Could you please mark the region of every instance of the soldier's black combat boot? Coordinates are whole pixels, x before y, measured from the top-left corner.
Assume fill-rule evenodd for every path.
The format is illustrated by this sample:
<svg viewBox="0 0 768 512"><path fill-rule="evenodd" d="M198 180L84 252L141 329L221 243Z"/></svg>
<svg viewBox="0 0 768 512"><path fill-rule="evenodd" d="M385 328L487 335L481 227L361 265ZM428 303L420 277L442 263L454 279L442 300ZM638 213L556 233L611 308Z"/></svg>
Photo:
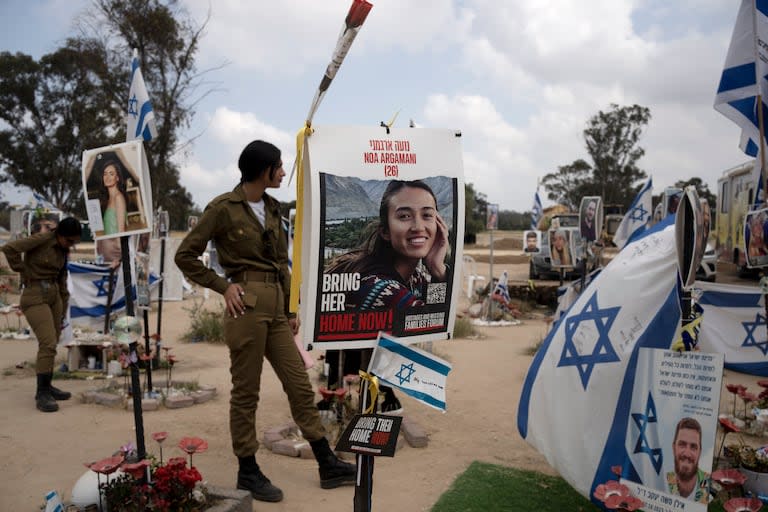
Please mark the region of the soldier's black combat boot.
<svg viewBox="0 0 768 512"><path fill-rule="evenodd" d="M57 401L62 401L71 399L71 393L61 390L57 388L52 385L52 379L53 375L52 374L47 374L47 380L49 384L49 388L51 392L51 396Z"/></svg>
<svg viewBox="0 0 768 512"><path fill-rule="evenodd" d="M319 466L320 482L322 489L332 489L343 485L354 484L356 479L356 466L342 461L332 451L326 438L321 439L309 442Z"/></svg>
<svg viewBox="0 0 768 512"><path fill-rule="evenodd" d="M37 374L37 389L35 397L37 409L43 412L53 412L58 411L59 407L52 395L50 387L51 378L51 374Z"/></svg>
<svg viewBox="0 0 768 512"><path fill-rule="evenodd" d="M278 487L274 486L271 482L261 471L255 459L255 455L248 457L238 457L239 463L239 468L237 480L237 489L245 490L249 491L254 499L267 502L280 502L283 498L283 493Z"/></svg>

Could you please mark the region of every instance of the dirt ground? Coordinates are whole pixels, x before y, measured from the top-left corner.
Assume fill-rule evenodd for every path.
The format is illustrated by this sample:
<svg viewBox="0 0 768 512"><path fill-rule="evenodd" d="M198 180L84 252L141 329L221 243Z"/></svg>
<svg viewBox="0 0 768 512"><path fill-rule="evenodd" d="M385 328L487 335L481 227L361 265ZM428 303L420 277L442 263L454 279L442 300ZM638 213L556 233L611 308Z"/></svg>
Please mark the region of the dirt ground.
<svg viewBox="0 0 768 512"><path fill-rule="evenodd" d="M394 458L377 458L374 477L373 508L379 510L427 511L473 460L554 473L546 461L520 438L516 426L516 413L521 386L531 360L528 350L544 337L549 324L543 319L530 319L517 326L479 329L480 337L433 343L434 352L454 365L448 379L446 414L436 411L400 394L407 415L429 432L429 447L416 449L404 442ZM37 342L0 339L0 454L0 511L38 511L46 491L57 490L67 500L76 481L86 471L82 464L111 455L119 446L136 440L132 411L85 404L76 399L61 403L60 412L47 414L36 411L33 400L35 381L31 373L14 369L17 363L34 360ZM217 387L218 395L212 401L184 409L145 412L143 418L147 452L158 454L157 445L150 439L151 432L168 431L170 435L164 446L164 457L182 455L176 444L182 436L199 436L209 441L208 451L193 458L207 483L233 488L237 466L231 451L227 424L229 389L228 357L226 347L203 343L189 344L178 341L189 323L189 301L164 303L162 338L179 360L173 375L175 380L192 380ZM284 502L273 504L254 502L253 510L281 512L352 510L353 487L320 490L315 461L275 455L263 448L256 456L265 473L285 492ZM271 368L265 364L257 425L260 434L269 428L291 421L287 401ZM77 394L103 386L103 381L72 380L55 382L60 387ZM727 372L724 381L743 383L754 389L756 378ZM730 395L725 391L721 407L731 406ZM316 387L319 373L313 368L309 376ZM495 276L504 270L504 265L494 266ZM60 348L59 361L65 360L66 349ZM150 326L156 326L154 312L150 314ZM162 369L156 378L165 378ZM322 352L311 352L316 359Z"/></svg>

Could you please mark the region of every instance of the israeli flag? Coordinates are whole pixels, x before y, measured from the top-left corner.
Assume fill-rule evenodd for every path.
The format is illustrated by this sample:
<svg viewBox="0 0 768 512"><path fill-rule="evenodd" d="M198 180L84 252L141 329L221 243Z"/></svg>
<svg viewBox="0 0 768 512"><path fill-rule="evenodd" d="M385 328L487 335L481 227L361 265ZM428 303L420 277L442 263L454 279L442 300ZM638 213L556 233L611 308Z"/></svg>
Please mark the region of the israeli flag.
<svg viewBox="0 0 768 512"><path fill-rule="evenodd" d="M131 67L131 84L129 94L127 114L127 136L126 141L130 141L138 139L149 141L158 136L153 109L146 88L139 64L138 50L134 49Z"/></svg>
<svg viewBox="0 0 768 512"><path fill-rule="evenodd" d="M768 115L765 104L768 87L767 77L768 69L766 63L768 52L763 45L757 44L758 40L763 41L768 40L768 0L742 0L738 13L728 52L715 99L714 108L736 124L741 128L740 147L747 155L756 156L760 138L759 131L757 103L757 94L762 96L761 106L764 115Z"/></svg>
<svg viewBox="0 0 768 512"><path fill-rule="evenodd" d="M522 437L541 453L566 481L584 496L594 500L593 493L597 485L616 478L610 467L622 465L626 474L636 473L627 466L632 462L625 445L631 418L631 404L639 349L643 347L669 349L679 327L680 313L677 285L677 270L674 225L670 222L661 222L646 232L644 236L630 243L610 262L573 303L564 317L557 322L534 357L523 385L517 414L518 429Z"/></svg>
<svg viewBox="0 0 768 512"><path fill-rule="evenodd" d="M52 211L61 211L49 201L42 195L37 192L33 191L33 197L36 202L36 208L41 208L46 209Z"/></svg>
<svg viewBox="0 0 768 512"><path fill-rule="evenodd" d="M539 222L541 218L543 210L542 209L542 205L538 190L537 190L535 194L533 204L531 218L531 230L537 230Z"/></svg>
<svg viewBox="0 0 768 512"><path fill-rule="evenodd" d="M508 273L505 269L500 277L492 293L492 296L498 296L502 298L505 303L510 303L511 299L508 288Z"/></svg>
<svg viewBox="0 0 768 512"><path fill-rule="evenodd" d="M699 334L699 348L705 352L715 352L724 354L725 368L742 373L768 377L768 338L766 330L766 314L763 295L758 288L736 285L729 285L714 283L697 282L695 286L703 291L698 303L703 309L704 317Z"/></svg>
<svg viewBox="0 0 768 512"><path fill-rule="evenodd" d="M452 369L451 364L425 351L402 344L397 338L381 332L368 367L368 372L374 374L385 384L396 387L417 400L442 411L446 411L446 383L447 375Z"/></svg>
<svg viewBox="0 0 768 512"><path fill-rule="evenodd" d="M653 213L652 199L653 191L652 179L650 176L630 206L627 212L624 216L614 236L613 241L616 246L620 250L631 240L635 239L647 229L650 223Z"/></svg>

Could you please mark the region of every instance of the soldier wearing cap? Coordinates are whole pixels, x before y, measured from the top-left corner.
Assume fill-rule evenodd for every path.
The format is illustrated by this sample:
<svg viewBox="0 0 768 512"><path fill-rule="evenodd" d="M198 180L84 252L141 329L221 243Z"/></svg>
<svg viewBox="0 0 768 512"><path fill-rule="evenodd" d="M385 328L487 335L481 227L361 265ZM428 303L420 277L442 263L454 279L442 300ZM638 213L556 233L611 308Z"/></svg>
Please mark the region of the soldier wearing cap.
<svg viewBox="0 0 768 512"><path fill-rule="evenodd" d="M10 267L20 274L23 289L20 300L20 306L38 342L38 349L36 361L37 383L35 398L37 409L43 412L56 412L59 408L56 400L69 400L71 393L60 390L52 385L52 379L57 346L69 302L67 262L69 252L81 238L82 228L79 221L71 216L62 220L54 230L49 232L41 232L26 238L9 242L0 249L4 252Z"/></svg>
<svg viewBox="0 0 768 512"><path fill-rule="evenodd" d="M175 256L175 263L190 280L222 294L226 304L224 331L230 354L230 371L233 385L230 402L230 428L233 450L239 461L237 488L250 491L254 499L274 502L282 500L283 494L261 471L255 459L258 444L255 426L255 415L259 399L261 373L264 357L272 365L288 397L293 419L311 446L318 463L322 488L332 488L355 482L355 467L338 459L329 447L314 399L314 393L292 336L298 332L298 319L289 310L290 275L288 269L287 238L282 230L279 202L266 193L266 188L279 188L285 174L280 150L270 143L258 140L247 145L239 157L240 182L234 189L213 199L181 244ZM198 259L204 253L208 240L215 243L220 264L227 274L225 279L209 269Z"/></svg>

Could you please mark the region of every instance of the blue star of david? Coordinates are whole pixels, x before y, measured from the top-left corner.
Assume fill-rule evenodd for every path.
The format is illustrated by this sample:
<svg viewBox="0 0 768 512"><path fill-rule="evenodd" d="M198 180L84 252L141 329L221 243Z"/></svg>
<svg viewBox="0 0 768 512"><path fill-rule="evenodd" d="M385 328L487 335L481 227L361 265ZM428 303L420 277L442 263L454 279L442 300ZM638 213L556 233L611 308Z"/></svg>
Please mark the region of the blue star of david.
<svg viewBox="0 0 768 512"><path fill-rule="evenodd" d="M638 427L640 431L638 439L633 453L647 453L657 474L659 474L663 463L663 456L661 448L651 448L646 435L646 428L651 423L658 423L658 419L656 412L655 404L651 393L649 392L645 410L645 414L633 413L631 415L635 423Z"/></svg>
<svg viewBox="0 0 768 512"><path fill-rule="evenodd" d="M129 99L128 108L128 114L132 115L135 119L138 115L137 107L138 101L135 94Z"/></svg>
<svg viewBox="0 0 768 512"><path fill-rule="evenodd" d="M600 309L597 302L597 292L595 292L586 304L580 313L573 315L566 319L565 330L565 341L558 367L569 366L576 366L578 370L584 390L587 388L591 374L596 364L615 362L620 361L610 341L609 334L610 329L621 307L613 307ZM574 342L574 337L581 322L593 322L598 332L598 337L591 354L580 354Z"/></svg>
<svg viewBox="0 0 768 512"><path fill-rule="evenodd" d="M755 338L755 332L758 327L766 325L766 317L757 312L755 322L741 322L746 331L747 334L742 344L742 347L749 347L753 346L759 349L764 355L768 355L768 340L758 342Z"/></svg>
<svg viewBox="0 0 768 512"><path fill-rule="evenodd" d="M106 296L109 294L105 286L108 286L109 280L109 276L105 275L99 279L91 282L97 287L97 297Z"/></svg>
<svg viewBox="0 0 768 512"><path fill-rule="evenodd" d="M413 366L415 364L411 363L407 365L405 364L401 364L401 368L395 376L399 379L400 386L401 385L406 382L410 383L411 377L415 372Z"/></svg>
<svg viewBox="0 0 768 512"><path fill-rule="evenodd" d="M630 215L630 219L634 221L644 221L649 213L646 209L645 211L643 204L640 204L631 210Z"/></svg>

